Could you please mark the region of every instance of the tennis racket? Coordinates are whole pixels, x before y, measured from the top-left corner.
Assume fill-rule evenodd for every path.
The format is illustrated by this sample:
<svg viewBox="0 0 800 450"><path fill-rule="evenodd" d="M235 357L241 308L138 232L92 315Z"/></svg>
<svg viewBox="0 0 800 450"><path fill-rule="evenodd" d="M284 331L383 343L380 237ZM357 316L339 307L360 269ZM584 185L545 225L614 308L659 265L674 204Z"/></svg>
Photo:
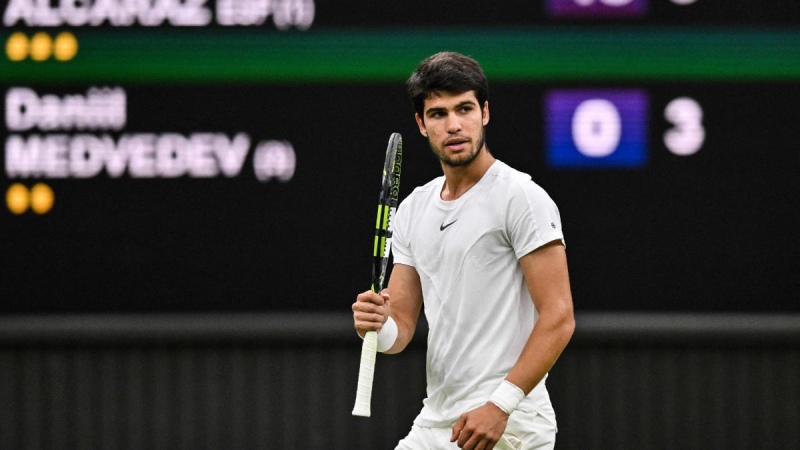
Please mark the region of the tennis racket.
<svg viewBox="0 0 800 450"><path fill-rule="evenodd" d="M389 140L383 170L377 213L375 234L373 248L372 291L378 293L383 289L391 248L393 222L398 203L399 185L401 172L402 152L402 136L398 133L392 133ZM369 417L375 363L377 351L377 332L370 331L365 334L362 348L355 404L352 414L356 416Z"/></svg>

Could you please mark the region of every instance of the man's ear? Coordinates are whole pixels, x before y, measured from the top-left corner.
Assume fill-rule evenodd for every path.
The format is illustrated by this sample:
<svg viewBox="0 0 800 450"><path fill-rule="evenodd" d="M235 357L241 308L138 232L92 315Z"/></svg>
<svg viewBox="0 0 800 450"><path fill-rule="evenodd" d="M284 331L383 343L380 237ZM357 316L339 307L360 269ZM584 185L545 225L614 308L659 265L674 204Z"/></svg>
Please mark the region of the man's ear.
<svg viewBox="0 0 800 450"><path fill-rule="evenodd" d="M426 128L422 119L417 112L416 114L415 112L415 119L417 123L420 132L424 137L428 136Z"/></svg>
<svg viewBox="0 0 800 450"><path fill-rule="evenodd" d="M483 121L483 125L486 126L489 122L490 115L489 114L489 104L488 100L484 102L484 105L482 111Z"/></svg>

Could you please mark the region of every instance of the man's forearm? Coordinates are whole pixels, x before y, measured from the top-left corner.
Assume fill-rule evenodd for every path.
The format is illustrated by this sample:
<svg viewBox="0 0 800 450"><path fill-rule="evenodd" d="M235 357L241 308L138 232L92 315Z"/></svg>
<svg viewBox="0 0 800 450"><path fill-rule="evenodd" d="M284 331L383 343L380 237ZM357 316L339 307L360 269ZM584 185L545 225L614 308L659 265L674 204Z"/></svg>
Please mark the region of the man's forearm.
<svg viewBox="0 0 800 450"><path fill-rule="evenodd" d="M545 314L541 314L516 363L505 379L517 386L527 394L540 382L555 363L571 338L575 327L574 319L571 306L562 306Z"/></svg>

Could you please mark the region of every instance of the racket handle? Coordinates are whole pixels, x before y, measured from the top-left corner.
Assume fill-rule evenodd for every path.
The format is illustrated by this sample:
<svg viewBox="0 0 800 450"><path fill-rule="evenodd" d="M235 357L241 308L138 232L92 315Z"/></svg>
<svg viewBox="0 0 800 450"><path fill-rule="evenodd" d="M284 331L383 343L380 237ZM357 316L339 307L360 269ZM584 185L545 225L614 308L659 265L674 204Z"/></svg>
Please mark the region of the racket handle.
<svg viewBox="0 0 800 450"><path fill-rule="evenodd" d="M355 404L352 414L353 416L370 417L371 412L370 409L374 372L377 350L377 332L373 331L368 331L365 335L363 340Z"/></svg>

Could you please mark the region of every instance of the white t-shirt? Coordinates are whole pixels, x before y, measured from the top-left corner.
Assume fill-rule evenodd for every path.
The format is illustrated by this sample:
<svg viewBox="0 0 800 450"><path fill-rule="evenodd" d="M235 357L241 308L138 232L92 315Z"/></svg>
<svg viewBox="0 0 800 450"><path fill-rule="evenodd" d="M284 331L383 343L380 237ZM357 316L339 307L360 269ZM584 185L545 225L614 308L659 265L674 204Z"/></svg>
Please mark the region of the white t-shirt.
<svg viewBox="0 0 800 450"><path fill-rule="evenodd" d="M414 267L420 276L424 302L424 311L429 327L427 347L427 397L415 424L428 427L450 427L460 415L485 403L516 362L538 317L525 282L518 259L546 243L563 238L559 210L546 192L528 176L497 160L476 185L455 201L443 201L440 196L444 181L443 175L416 189L398 207L393 237L394 262ZM550 402L543 380L521 404L519 410L550 409Z"/></svg>

